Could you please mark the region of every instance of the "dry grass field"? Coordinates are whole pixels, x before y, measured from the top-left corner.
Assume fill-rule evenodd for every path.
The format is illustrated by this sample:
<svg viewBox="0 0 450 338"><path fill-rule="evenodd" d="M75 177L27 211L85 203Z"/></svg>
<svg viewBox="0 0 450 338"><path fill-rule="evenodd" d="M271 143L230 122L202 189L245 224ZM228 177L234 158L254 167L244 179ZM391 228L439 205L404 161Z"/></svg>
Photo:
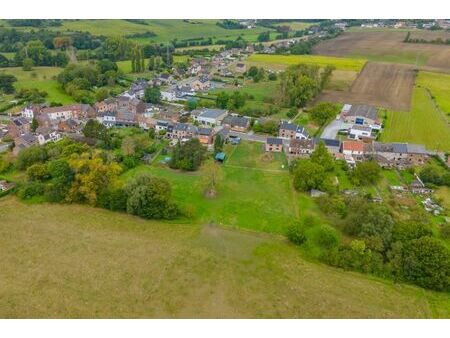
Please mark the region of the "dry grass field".
<svg viewBox="0 0 450 338"><path fill-rule="evenodd" d="M11 197L0 198L0 254L2 258L0 278L0 318L257 318L408 318L449 317L450 296L423 290L415 287L395 284L355 273L347 272L304 260L298 249L276 236L252 232L246 232L207 225L175 224L144 220L124 214L77 205L38 204L26 205Z"/></svg>
<svg viewBox="0 0 450 338"><path fill-rule="evenodd" d="M323 101L346 103L353 103L370 104L395 110L406 111L410 110L411 97L414 84L415 74L411 66L405 65L382 63L368 62L353 83L348 91L324 91L318 100Z"/></svg>
<svg viewBox="0 0 450 338"><path fill-rule="evenodd" d="M315 46L313 50L314 54L342 57L352 57L367 58L372 61L379 61L412 64L417 64L421 69L433 71L450 72L450 47L445 45L406 43L402 42L406 36L407 32L391 31L374 31L370 32L347 32L334 39L326 40ZM414 34L423 34L419 32ZM433 32L427 32L428 35Z"/></svg>

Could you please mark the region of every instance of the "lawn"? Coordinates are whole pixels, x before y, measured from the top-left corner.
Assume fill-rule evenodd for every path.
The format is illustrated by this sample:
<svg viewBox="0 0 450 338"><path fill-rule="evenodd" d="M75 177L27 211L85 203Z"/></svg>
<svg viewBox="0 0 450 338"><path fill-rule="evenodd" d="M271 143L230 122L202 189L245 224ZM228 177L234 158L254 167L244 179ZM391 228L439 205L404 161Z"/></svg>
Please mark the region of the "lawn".
<svg viewBox="0 0 450 338"><path fill-rule="evenodd" d="M312 24L313 23L305 22L293 21L291 22L282 22L274 26L289 26L292 31L297 31L302 30L311 26Z"/></svg>
<svg viewBox="0 0 450 338"><path fill-rule="evenodd" d="M324 56L312 55L281 55L259 54L252 54L246 61L251 65L255 65L269 67L274 67L274 69L280 69L278 68L301 63L317 65L323 67L330 65L335 66L337 70L343 70L360 72L367 60L360 58L348 58Z"/></svg>
<svg viewBox="0 0 450 338"><path fill-rule="evenodd" d="M383 132L380 139L384 142L405 142L423 144L430 150L450 151L450 129L445 118L435 107L425 88L415 87L413 91L412 104L411 112L399 112L387 111L388 118Z"/></svg>
<svg viewBox="0 0 450 338"><path fill-rule="evenodd" d="M217 186L217 197L208 199L204 194L207 183L203 169L197 172L182 172L163 167L156 161L151 166L142 165L125 173L123 177L125 181L139 173L144 172L166 178L171 183L176 202L198 222L203 223L213 223L231 227L255 230L279 234L285 234L286 228L296 216L297 210L294 200L289 174L286 168L285 158L282 154L278 154L272 158L263 158L262 148L258 151L257 147L262 147L262 143L244 143L236 147L227 146L226 151L229 158L220 169L221 177ZM285 169L280 168L284 165Z"/></svg>
<svg viewBox="0 0 450 338"><path fill-rule="evenodd" d="M274 236L238 231L214 226L182 225L143 220L128 215L77 205L39 204L25 205L13 197L0 198L0 253L3 262L0 277L0 318L7 318L405 318L449 317L450 295L430 292L414 287L391 283L356 273L346 272L304 260L297 249Z"/></svg>
<svg viewBox="0 0 450 338"><path fill-rule="evenodd" d="M21 67L12 67L8 68L0 68L0 72L14 75L18 80L14 85L16 89L27 88L35 88L46 91L49 95L45 99L50 102L57 102L65 104L74 102L72 98L64 92L57 82L54 78L56 76L62 71L62 68L54 67L34 67L32 71L23 71Z"/></svg>
<svg viewBox="0 0 450 338"><path fill-rule="evenodd" d="M434 97L436 102L439 107L445 114L450 115L450 75L448 74L428 72L420 71L416 79L416 83L420 86L428 89Z"/></svg>

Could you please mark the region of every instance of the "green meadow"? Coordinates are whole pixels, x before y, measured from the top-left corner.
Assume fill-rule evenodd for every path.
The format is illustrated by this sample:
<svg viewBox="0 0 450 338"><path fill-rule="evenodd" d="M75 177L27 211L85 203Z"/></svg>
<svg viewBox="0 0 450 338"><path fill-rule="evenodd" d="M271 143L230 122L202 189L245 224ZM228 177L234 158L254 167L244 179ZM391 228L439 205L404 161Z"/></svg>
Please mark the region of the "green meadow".
<svg viewBox="0 0 450 338"><path fill-rule="evenodd" d="M52 101L64 104L74 102L72 98L64 92L57 82L55 78L62 70L62 68L54 67L35 67L30 71L23 71L21 67L10 67L8 68L0 68L0 72L14 75L17 79L14 85L16 89L29 88L36 88L47 92L48 94L46 100L50 102Z"/></svg>

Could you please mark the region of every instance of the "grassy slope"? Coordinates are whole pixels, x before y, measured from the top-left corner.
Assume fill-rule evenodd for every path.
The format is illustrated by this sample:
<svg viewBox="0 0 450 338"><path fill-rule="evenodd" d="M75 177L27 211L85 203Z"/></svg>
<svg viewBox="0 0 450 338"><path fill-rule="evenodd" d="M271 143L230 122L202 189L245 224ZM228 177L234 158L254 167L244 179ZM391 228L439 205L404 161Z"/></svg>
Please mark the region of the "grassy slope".
<svg viewBox="0 0 450 338"><path fill-rule="evenodd" d="M357 71L358 73L362 68L366 61L365 59L347 58L312 55L281 55L259 54L253 54L247 59L250 64L259 64L262 66L277 66L290 65L302 63L319 65L321 67L328 65L334 65L339 70Z"/></svg>
<svg viewBox="0 0 450 338"><path fill-rule="evenodd" d="M168 224L146 221L126 215L77 205L38 204L26 205L11 197L0 198L0 251L3 261L0 277L0 317L5 318L152 318L171 317L194 318L202 317L227 318L280 317L284 318L363 317L449 317L449 295L428 292L414 287L392 284L355 273L346 272L302 260L298 250L275 237L205 226Z"/></svg>
<svg viewBox="0 0 450 338"><path fill-rule="evenodd" d="M46 91L48 94L47 101L52 101L59 102L64 104L73 102L73 99L62 90L57 82L53 77L61 72L63 68L53 67L34 67L32 71L23 71L21 67L12 67L10 68L0 68L0 72L15 75L18 81L14 85L16 89L27 88L37 88ZM35 78L32 74L36 74Z"/></svg>
<svg viewBox="0 0 450 338"><path fill-rule="evenodd" d="M391 141L416 143L426 145L429 150L433 150L450 151L450 129L441 113L437 111L427 92L424 88L415 87L413 93L412 104L412 108L410 112L396 112L388 111L388 119L384 130L381 136L382 141L387 142Z"/></svg>

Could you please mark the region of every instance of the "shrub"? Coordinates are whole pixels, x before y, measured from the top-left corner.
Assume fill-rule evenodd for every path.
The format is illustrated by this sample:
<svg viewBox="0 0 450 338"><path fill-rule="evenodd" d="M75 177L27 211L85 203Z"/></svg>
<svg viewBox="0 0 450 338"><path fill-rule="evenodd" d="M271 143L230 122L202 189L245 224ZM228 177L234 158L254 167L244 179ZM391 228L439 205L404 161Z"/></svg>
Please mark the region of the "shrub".
<svg viewBox="0 0 450 338"><path fill-rule="evenodd" d="M35 196L39 196L44 194L45 186L45 185L39 182L30 182L20 187L17 194L20 199L24 200L29 199Z"/></svg>
<svg viewBox="0 0 450 338"><path fill-rule="evenodd" d="M297 222L288 227L287 232L287 238L293 243L297 245L301 245L302 244L306 241L305 228L301 223Z"/></svg>
<svg viewBox="0 0 450 338"><path fill-rule="evenodd" d="M315 236L315 241L321 248L326 249L330 249L338 245L339 243L339 238L337 233L335 229L331 228L330 226L322 225L318 230Z"/></svg>

